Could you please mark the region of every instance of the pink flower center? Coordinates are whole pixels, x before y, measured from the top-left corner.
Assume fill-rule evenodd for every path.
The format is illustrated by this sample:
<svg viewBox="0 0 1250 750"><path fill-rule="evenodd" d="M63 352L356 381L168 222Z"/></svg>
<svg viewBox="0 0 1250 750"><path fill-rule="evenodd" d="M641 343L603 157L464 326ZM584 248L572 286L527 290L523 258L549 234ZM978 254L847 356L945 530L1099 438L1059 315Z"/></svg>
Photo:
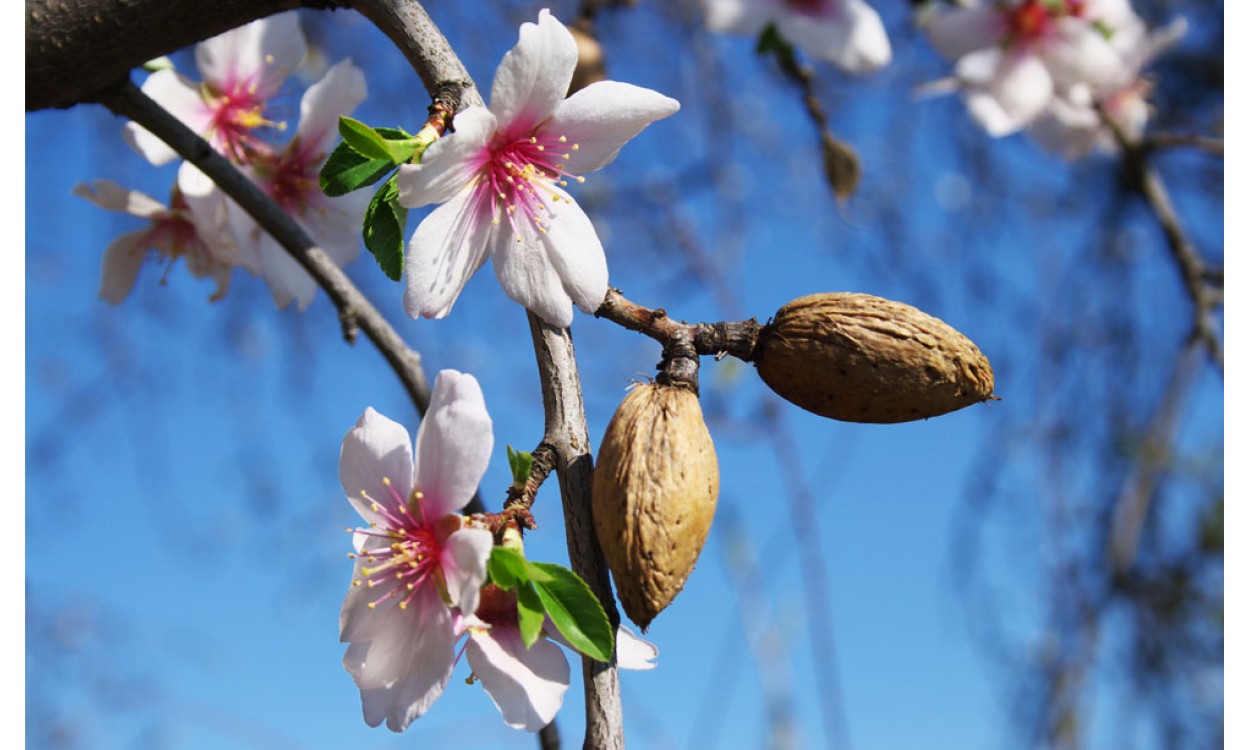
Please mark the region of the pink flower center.
<svg viewBox="0 0 1250 750"><path fill-rule="evenodd" d="M567 186L567 177L583 183L583 177L573 175L564 168L564 164L579 147L577 143L569 143L567 137L542 133L541 129L530 137L492 143L484 155L483 163L479 168L479 185L494 197L492 214L494 223L498 224L504 216L514 229L518 228L517 221L528 221L540 232L547 232L546 222L551 211L547 202L558 202L570 199L552 189L552 185ZM516 241L522 241L519 232Z"/></svg>
<svg viewBox="0 0 1250 750"><path fill-rule="evenodd" d="M1052 28L1055 20L1067 16L1081 17L1085 10L1085 0L1027 0L1009 11L1007 19L1010 39L1014 41L1030 41L1045 36Z"/></svg>
<svg viewBox="0 0 1250 750"><path fill-rule="evenodd" d="M212 111L210 131L215 148L239 163L248 163L260 144L254 132L263 127L271 127L281 130L285 128L285 123L270 121L263 116L266 100L258 95L258 86L254 83L238 82L221 91L206 83L202 88L202 95Z"/></svg>
<svg viewBox="0 0 1250 750"><path fill-rule="evenodd" d="M258 156L259 160L255 165L257 173L263 178L268 194L291 216L300 216L311 201L322 195L319 180L319 167L325 155L310 153L301 146L298 139L275 157Z"/></svg>
<svg viewBox="0 0 1250 750"><path fill-rule="evenodd" d="M361 578L353 581L352 585L384 586L387 591L367 605L372 608L385 601L397 599L400 609L406 608L421 586L433 583L444 593L446 585L440 563L443 543L453 530L460 528L460 517L449 515L430 522L425 518L422 492L415 488L408 499L401 497L387 477L382 482L391 495L386 503L375 500L362 490L361 497L368 501L372 510L382 518L382 522L372 523L369 528L349 530L389 541L386 545L348 556L361 558L368 564L360 568Z"/></svg>
<svg viewBox="0 0 1250 750"><path fill-rule="evenodd" d="M812 17L832 17L837 15L838 8L837 3L830 0L783 0L783 5L788 9L800 15Z"/></svg>

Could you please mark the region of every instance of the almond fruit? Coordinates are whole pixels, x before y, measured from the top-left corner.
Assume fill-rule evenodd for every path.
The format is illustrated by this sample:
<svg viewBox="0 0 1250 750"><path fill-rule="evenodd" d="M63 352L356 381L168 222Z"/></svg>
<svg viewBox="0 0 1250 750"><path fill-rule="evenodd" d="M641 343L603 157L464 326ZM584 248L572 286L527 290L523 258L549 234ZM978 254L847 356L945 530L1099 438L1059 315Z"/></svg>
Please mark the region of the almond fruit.
<svg viewBox="0 0 1250 750"><path fill-rule="evenodd" d="M777 394L802 408L825 417L851 422L894 423L938 416L993 397L993 373L987 358L970 340L943 321L906 304L858 293L821 293L798 298L781 308L773 320L762 329L754 356L759 375Z"/></svg>
<svg viewBox="0 0 1250 750"><path fill-rule="evenodd" d="M623 608L630 619L645 631L658 612L667 607L683 587L694 566L708 534L716 508L719 489L719 470L714 448L696 395L686 388L649 383L636 386L623 401L609 423L600 448L593 483L593 514L596 533L612 572Z"/></svg>

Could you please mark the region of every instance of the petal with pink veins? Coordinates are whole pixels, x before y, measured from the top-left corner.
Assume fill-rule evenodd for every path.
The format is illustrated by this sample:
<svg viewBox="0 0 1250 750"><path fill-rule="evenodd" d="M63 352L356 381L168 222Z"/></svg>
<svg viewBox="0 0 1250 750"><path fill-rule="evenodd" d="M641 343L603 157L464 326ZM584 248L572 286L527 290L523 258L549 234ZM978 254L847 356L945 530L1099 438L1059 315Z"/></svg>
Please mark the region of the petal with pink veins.
<svg viewBox="0 0 1250 750"><path fill-rule="evenodd" d="M493 446L492 422L486 409L480 386L474 376L450 370L443 370L437 375L428 411L419 428L416 445L415 483L423 494L422 506L429 521L462 508L470 501L485 473Z"/></svg>
<svg viewBox="0 0 1250 750"><path fill-rule="evenodd" d="M306 43L295 10L271 16L221 34L197 45L195 57L198 69L205 80L221 91L232 91L239 87L247 88L254 97L263 101L275 97L284 81L302 61L306 51Z"/></svg>
<svg viewBox="0 0 1250 750"><path fill-rule="evenodd" d="M479 528L463 528L449 535L444 545L441 564L451 602L458 607L462 615L472 615L477 609L481 587L485 584L487 564L493 545L493 536L489 531Z"/></svg>
<svg viewBox="0 0 1250 750"><path fill-rule="evenodd" d="M553 643L541 638L526 650L518 629L506 626L496 626L486 632L476 629L470 629L470 640L466 647L466 658L505 720L510 726L536 733L549 723L560 709L569 684L569 665L561 649Z"/></svg>
<svg viewBox="0 0 1250 750"><path fill-rule="evenodd" d="M370 508L370 501L362 498L362 490L371 499L389 510L395 510L394 499L401 498L406 501L411 491L413 456L412 444L407 430L398 423L368 407L352 429L344 436L339 465L340 478L346 496L367 524L382 521L381 516ZM389 479L389 487L384 483L383 478Z"/></svg>
<svg viewBox="0 0 1250 750"><path fill-rule="evenodd" d="M404 302L405 311L412 317L442 318L448 314L468 280L485 263L492 234L500 233L489 218L493 196L482 190L465 189L437 208L419 224L408 246L404 262L406 284Z"/></svg>
<svg viewBox="0 0 1250 750"><path fill-rule="evenodd" d="M542 9L537 23L523 23L520 28L518 44L506 54L497 70L492 84L490 108L500 123L500 130L506 138L515 138L527 133L550 116L565 98L578 58L577 45L570 32L546 9Z"/></svg>
<svg viewBox="0 0 1250 750"><path fill-rule="evenodd" d="M140 88L143 92L196 133L206 134L212 123L213 112L204 99L198 86L172 69L166 69L151 73ZM123 138L128 145L152 164L158 166L168 163L177 157L176 152L155 135L133 122L128 122L123 129Z"/></svg>
<svg viewBox="0 0 1250 750"><path fill-rule="evenodd" d="M443 137L431 144L422 155L420 163L401 165L398 178L399 200L402 206L412 208L449 201L461 193L476 178L480 162L485 160L486 152L497 124L495 116L486 107L470 107L457 114L453 121L455 137Z"/></svg>

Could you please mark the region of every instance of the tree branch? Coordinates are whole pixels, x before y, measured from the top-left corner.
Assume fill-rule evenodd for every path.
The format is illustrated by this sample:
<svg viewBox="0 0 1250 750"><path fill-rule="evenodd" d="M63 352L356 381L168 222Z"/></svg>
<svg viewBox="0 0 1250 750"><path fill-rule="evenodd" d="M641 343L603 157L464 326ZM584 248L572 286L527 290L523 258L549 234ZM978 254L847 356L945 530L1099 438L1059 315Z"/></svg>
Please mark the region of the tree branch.
<svg viewBox="0 0 1250 750"><path fill-rule="evenodd" d="M549 325L532 313L528 314L543 394L544 411L546 416L544 442L554 447L566 526L566 539L572 569L590 586L610 618L614 631L620 622L610 583L605 559L595 533L591 512L591 494L593 463L576 361L570 331ZM587 724L583 747L610 750L624 749L624 743L618 674L616 666L582 656Z"/></svg>

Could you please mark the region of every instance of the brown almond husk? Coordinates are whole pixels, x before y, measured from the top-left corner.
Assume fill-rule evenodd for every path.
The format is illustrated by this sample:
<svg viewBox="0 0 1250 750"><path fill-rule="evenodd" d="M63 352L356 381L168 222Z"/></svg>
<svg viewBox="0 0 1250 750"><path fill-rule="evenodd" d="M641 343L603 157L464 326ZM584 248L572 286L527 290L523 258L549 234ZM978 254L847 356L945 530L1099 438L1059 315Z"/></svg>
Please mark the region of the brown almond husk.
<svg viewBox="0 0 1250 750"><path fill-rule="evenodd" d="M994 378L989 361L974 343L950 325L911 306L870 295L854 293L821 293L798 298L781 308L772 322L763 328L754 356L760 377L781 397L811 412L837 420L870 423L896 423L933 417L993 398Z"/></svg>
<svg viewBox="0 0 1250 750"><path fill-rule="evenodd" d="M618 596L628 617L645 631L656 615L670 604L683 587L693 569L708 534L715 512L719 489L719 469L711 437L704 422L697 395L686 388L649 383L636 386L621 403L609 424L600 447L593 483L593 513L595 530L616 583Z"/></svg>

